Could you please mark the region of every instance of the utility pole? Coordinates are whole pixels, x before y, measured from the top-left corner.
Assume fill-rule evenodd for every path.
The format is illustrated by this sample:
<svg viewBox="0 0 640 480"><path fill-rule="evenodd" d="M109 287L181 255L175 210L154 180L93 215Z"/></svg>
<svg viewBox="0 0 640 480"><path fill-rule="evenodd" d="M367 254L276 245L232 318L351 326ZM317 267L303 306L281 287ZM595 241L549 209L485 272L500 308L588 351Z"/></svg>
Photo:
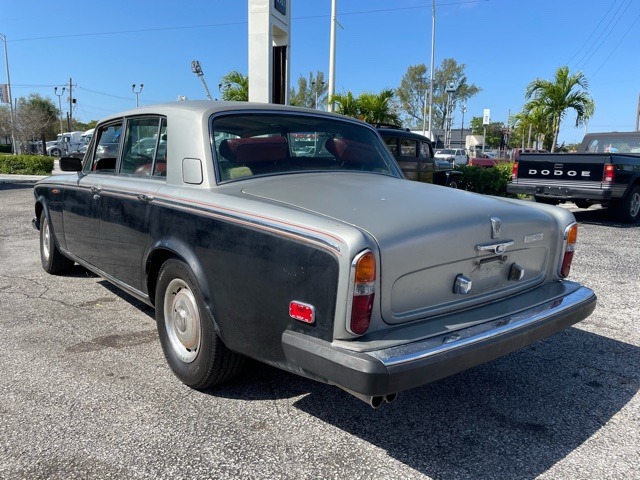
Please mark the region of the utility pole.
<svg viewBox="0 0 640 480"><path fill-rule="evenodd" d="M72 80L70 77L69 82L69 116L68 131L72 131L72 113L73 101L72 84Z"/></svg>
<svg viewBox="0 0 640 480"><path fill-rule="evenodd" d="M639 94L637 111L636 114L636 123L635 130L636 132L640 131L639 129L640 125L640 94Z"/></svg>

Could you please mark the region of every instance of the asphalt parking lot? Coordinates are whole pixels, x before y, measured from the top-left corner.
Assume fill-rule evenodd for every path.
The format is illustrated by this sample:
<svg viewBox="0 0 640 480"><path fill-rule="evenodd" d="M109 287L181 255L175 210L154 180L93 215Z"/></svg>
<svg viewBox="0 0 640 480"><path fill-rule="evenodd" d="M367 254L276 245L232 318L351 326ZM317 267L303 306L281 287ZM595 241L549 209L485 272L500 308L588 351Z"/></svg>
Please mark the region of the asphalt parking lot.
<svg viewBox="0 0 640 480"><path fill-rule="evenodd" d="M251 478L554 479L640 479L640 324L638 314L640 227L613 223L601 209L574 210L580 224L579 243L571 277L595 290L600 300L593 315L573 328L502 359L421 388L402 393L396 402L376 411L335 387L314 382L256 363L249 364L242 375L220 388L203 392L193 391L176 380L163 359L152 310L78 266L73 273L64 277L48 276L40 266L37 232L31 226L33 198L31 185L0 184L0 324L2 328L0 363L0 479L139 478Z"/></svg>

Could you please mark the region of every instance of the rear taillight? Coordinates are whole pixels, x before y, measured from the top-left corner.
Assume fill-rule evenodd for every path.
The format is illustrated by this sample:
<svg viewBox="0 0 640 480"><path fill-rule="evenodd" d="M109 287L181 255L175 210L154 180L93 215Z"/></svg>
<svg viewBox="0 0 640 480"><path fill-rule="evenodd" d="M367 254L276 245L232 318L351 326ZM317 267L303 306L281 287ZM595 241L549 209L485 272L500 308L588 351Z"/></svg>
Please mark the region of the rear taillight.
<svg viewBox="0 0 640 480"><path fill-rule="evenodd" d="M605 164L604 168L603 177L603 183L613 183L615 175L615 166L612 164Z"/></svg>
<svg viewBox="0 0 640 480"><path fill-rule="evenodd" d="M351 311L347 328L349 332L358 335L365 334L370 325L374 299L375 295L376 267L375 255L368 250L358 255L352 263L352 271L351 276L353 284L353 289L351 305Z"/></svg>
<svg viewBox="0 0 640 480"><path fill-rule="evenodd" d="M512 168L512 174L511 176L512 180L517 180L518 176L518 162L514 162Z"/></svg>
<svg viewBox="0 0 640 480"><path fill-rule="evenodd" d="M564 252L560 269L560 276L565 278L569 275L573 258L574 257L575 247L577 240L578 225L574 223L565 228L564 243Z"/></svg>

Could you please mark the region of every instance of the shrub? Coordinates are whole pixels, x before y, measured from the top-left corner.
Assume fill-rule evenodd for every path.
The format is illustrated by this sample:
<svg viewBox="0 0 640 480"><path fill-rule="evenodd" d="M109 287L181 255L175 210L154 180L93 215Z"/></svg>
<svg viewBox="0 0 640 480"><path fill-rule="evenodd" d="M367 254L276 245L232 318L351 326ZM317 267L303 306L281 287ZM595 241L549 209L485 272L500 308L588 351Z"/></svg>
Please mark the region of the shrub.
<svg viewBox="0 0 640 480"><path fill-rule="evenodd" d="M54 166L54 161L51 157L36 155L7 155L5 156L0 156L0 174L44 175L50 175Z"/></svg>
<svg viewBox="0 0 640 480"><path fill-rule="evenodd" d="M459 188L477 193L505 197L516 197L507 192L507 185L511 178L512 167L513 163L509 162L495 164L494 167L485 168L483 167L464 165L455 168L463 173L458 183Z"/></svg>

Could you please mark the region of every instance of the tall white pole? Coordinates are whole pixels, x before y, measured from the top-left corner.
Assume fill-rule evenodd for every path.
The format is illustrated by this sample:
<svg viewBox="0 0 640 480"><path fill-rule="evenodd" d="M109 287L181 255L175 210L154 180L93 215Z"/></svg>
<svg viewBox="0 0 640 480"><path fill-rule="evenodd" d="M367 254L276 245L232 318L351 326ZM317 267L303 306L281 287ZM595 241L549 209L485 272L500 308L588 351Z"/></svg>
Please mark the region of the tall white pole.
<svg viewBox="0 0 640 480"><path fill-rule="evenodd" d="M333 112L334 108L333 96L335 95L335 71L336 27L337 17L336 19L337 4L337 0L332 0L330 44L330 53L329 76L328 98L327 109L329 112Z"/></svg>
<svg viewBox="0 0 640 480"><path fill-rule="evenodd" d="M0 34L0 38L4 43L4 48L6 68L7 80L8 99L10 106L11 133L12 149L12 153L17 153L17 146L15 141L14 130L14 110L11 90L11 86L9 66L8 60L7 41L6 35Z"/></svg>
<svg viewBox="0 0 640 480"><path fill-rule="evenodd" d="M434 67L435 43L435 25L436 13L435 0L433 0L432 7L432 40L431 53L430 76L430 83L429 106L429 135L433 136L432 131L432 120L433 98ZM432 142L435 138L431 138Z"/></svg>

